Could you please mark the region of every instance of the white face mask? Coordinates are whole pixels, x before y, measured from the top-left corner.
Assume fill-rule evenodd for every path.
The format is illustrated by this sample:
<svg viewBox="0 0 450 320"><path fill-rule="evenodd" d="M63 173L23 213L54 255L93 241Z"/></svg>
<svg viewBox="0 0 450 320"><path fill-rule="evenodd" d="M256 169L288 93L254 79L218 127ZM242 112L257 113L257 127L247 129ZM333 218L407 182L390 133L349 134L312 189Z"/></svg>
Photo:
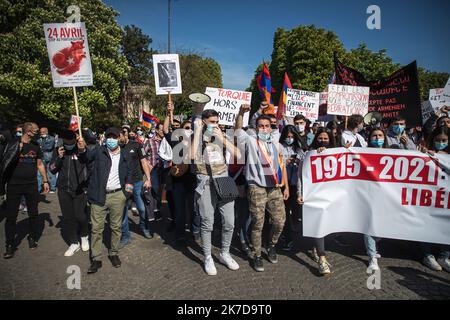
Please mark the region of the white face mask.
<svg viewBox="0 0 450 320"><path fill-rule="evenodd" d="M301 133L305 131L305 125L297 125L297 128L299 131Z"/></svg>

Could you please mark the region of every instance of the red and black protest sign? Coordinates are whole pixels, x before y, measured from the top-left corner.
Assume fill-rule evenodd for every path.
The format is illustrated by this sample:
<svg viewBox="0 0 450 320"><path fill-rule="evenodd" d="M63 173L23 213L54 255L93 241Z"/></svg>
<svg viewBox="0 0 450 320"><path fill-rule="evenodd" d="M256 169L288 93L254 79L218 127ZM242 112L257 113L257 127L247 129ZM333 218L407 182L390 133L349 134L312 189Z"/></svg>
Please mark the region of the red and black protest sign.
<svg viewBox="0 0 450 320"><path fill-rule="evenodd" d="M402 68L387 78L373 81L367 81L363 75L358 71L342 64L335 55L335 64L336 84L370 87L369 104L369 112L379 111L385 119L390 119L399 116L405 117L408 126L413 126L422 125L422 115L416 61Z"/></svg>

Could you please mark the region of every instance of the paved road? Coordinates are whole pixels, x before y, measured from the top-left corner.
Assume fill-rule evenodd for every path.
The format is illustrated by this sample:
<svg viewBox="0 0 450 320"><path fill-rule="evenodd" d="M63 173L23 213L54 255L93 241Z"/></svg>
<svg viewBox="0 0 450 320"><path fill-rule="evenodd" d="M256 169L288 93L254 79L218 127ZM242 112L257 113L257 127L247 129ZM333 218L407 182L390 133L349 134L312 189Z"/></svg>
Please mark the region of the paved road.
<svg viewBox="0 0 450 320"><path fill-rule="evenodd" d="M371 290L367 289L366 258L361 235L346 235L353 245L349 248L340 248L329 236L326 243L332 270L331 277L319 277L316 272L316 266L307 253L309 245L305 240L298 240L294 251L290 253L280 253L278 264L274 265L265 260L265 273L254 272L245 257L237 248L235 242L232 252L241 268L237 271L230 271L217 262L218 276L207 276L202 269L201 249L191 240L185 250L174 249L173 234L165 232L167 221L160 221L156 227L157 237L149 240L134 232L132 243L121 251L122 268L115 269L105 257L103 267L96 275L86 275L89 264L88 254L80 251L72 257L63 257L67 246L61 236L61 215L55 193L46 197L46 202L40 202L40 221L43 231L36 251L29 251L26 237L27 215L20 214L18 227L20 244L14 258L9 260L0 259L0 299L230 299L430 299L450 299L450 274L445 272L432 272L419 263L417 244L403 241L385 240L380 243L382 257L379 261L381 268L381 290ZM81 271L81 290L68 290L66 281L69 276L66 269L72 265L79 266ZM0 212L0 254L4 253L4 215ZM218 255L219 238L215 237L214 256ZM131 224L132 231L137 229L135 224ZM132 217L136 223L138 218Z"/></svg>

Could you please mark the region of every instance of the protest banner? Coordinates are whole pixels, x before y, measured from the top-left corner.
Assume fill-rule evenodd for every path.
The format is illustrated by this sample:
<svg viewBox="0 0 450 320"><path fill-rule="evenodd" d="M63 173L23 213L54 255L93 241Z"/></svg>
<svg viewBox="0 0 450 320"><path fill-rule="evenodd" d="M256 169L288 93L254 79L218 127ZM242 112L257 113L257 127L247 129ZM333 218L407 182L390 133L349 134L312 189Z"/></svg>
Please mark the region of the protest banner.
<svg viewBox="0 0 450 320"><path fill-rule="evenodd" d="M219 124L234 126L236 117L242 104L251 104L252 93L243 91L234 90L218 88L206 87L205 93L212 99L204 106L204 110L208 109L212 109L216 110L219 114ZM247 126L249 121L249 112L244 114L243 123L244 126Z"/></svg>
<svg viewBox="0 0 450 320"><path fill-rule="evenodd" d="M82 117L79 117L75 115L71 115L70 123L69 126L70 130L75 131L73 132L80 130L80 129L82 125Z"/></svg>
<svg viewBox="0 0 450 320"><path fill-rule="evenodd" d="M444 90L442 94L443 95L443 99L447 104L448 107L450 103L450 78L449 78L444 88Z"/></svg>
<svg viewBox="0 0 450 320"><path fill-rule="evenodd" d="M364 148L338 148L326 150L319 154L315 151L309 152L306 156L302 169L303 207L303 228L305 236L319 238L335 232L355 232L383 238L388 238L446 244L450 244L450 168L450 155L437 154L432 156L416 151Z"/></svg>
<svg viewBox="0 0 450 320"><path fill-rule="evenodd" d="M422 124L421 104L416 61L402 68L387 78L373 81L367 81L363 75L356 70L342 64L335 56L335 63L336 83L344 85L361 86L370 87L369 106L368 112L378 112L382 114L384 118L389 119L399 116L404 117L410 126L417 126Z"/></svg>
<svg viewBox="0 0 450 320"><path fill-rule="evenodd" d="M442 114L444 110L443 111L443 107L448 106L450 106L450 99L448 103L447 103L444 96L444 88L440 88L436 89L430 89L429 96L429 100L435 113L438 115Z"/></svg>
<svg viewBox="0 0 450 320"><path fill-rule="evenodd" d="M311 121L318 119L320 97L320 93L313 92L294 89L289 88L287 89L286 112L286 117L294 117L299 114L301 114Z"/></svg>
<svg viewBox="0 0 450 320"><path fill-rule="evenodd" d="M44 24L44 30L48 54L50 62L53 84L54 88L65 87L93 86L93 76L86 29L84 21L78 23L54 23Z"/></svg>
<svg viewBox="0 0 450 320"><path fill-rule="evenodd" d="M365 116L368 112L369 94L370 88L366 87L353 86L341 85L329 84L328 87L327 114L332 115L338 115L349 116L355 114Z"/></svg>
<svg viewBox="0 0 450 320"><path fill-rule="evenodd" d="M75 109L77 118L79 116L78 101L77 96L76 87L93 85L93 76L86 29L84 22L76 22L74 23L51 23L43 25L47 47L48 54L50 62L53 85L55 88L66 87L72 87L73 91ZM81 127L79 127L79 135L82 136Z"/></svg>
<svg viewBox="0 0 450 320"><path fill-rule="evenodd" d="M435 112L430 101L425 101L423 102L422 103L422 116L423 124L425 124L428 119L430 119Z"/></svg>
<svg viewBox="0 0 450 320"><path fill-rule="evenodd" d="M153 59L154 75L155 79L156 95L177 94L182 94L182 86L180 69L179 58L179 54L154 54Z"/></svg>

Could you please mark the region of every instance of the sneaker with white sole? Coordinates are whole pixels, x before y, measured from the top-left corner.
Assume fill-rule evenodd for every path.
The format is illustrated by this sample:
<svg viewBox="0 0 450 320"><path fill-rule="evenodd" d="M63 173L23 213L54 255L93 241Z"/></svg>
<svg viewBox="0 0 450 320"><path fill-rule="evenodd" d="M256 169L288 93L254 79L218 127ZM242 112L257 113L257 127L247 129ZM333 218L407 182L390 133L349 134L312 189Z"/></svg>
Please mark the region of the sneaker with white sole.
<svg viewBox="0 0 450 320"><path fill-rule="evenodd" d="M209 275L216 275L217 273L217 272L212 256L209 256L205 258L204 264L205 272Z"/></svg>
<svg viewBox="0 0 450 320"><path fill-rule="evenodd" d="M87 252L85 251L89 251L90 247L89 245L88 236L84 236L86 237L81 237L81 245L82 251Z"/></svg>
<svg viewBox="0 0 450 320"><path fill-rule="evenodd" d="M227 266L227 268L234 271L239 269L239 266L237 262L233 259L229 253L220 253L219 256L219 261L223 264Z"/></svg>
<svg viewBox="0 0 450 320"><path fill-rule="evenodd" d="M450 272L450 260L447 256L446 258L442 257L440 259L439 257L437 261L439 264L445 271Z"/></svg>
<svg viewBox="0 0 450 320"><path fill-rule="evenodd" d="M370 274L372 274L373 271L377 271L379 270L378 261L377 262L378 257L376 256L375 256L370 259L369 265L367 269L367 273Z"/></svg>
<svg viewBox="0 0 450 320"><path fill-rule="evenodd" d="M64 254L64 256L69 257L75 255L73 254L80 250L80 246L78 242L77 244L71 244L67 250Z"/></svg>
<svg viewBox="0 0 450 320"><path fill-rule="evenodd" d="M433 255L426 255L423 260L423 264L431 269L431 270L436 271L442 271L442 268Z"/></svg>
<svg viewBox="0 0 450 320"><path fill-rule="evenodd" d="M332 266L327 262L329 261L324 260L323 261L319 261L318 265L319 274L322 275L326 276L331 274L330 266Z"/></svg>

